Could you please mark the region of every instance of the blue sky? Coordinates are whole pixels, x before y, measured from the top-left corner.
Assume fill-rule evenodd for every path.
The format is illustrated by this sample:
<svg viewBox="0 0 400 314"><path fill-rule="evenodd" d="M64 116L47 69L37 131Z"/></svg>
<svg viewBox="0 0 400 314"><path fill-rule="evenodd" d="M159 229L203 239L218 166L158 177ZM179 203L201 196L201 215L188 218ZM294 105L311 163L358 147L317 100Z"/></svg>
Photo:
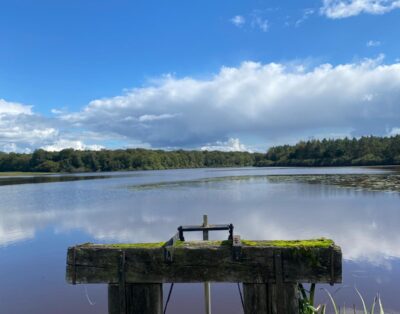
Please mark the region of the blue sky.
<svg viewBox="0 0 400 314"><path fill-rule="evenodd" d="M400 28L400 1L392 0L241 1L17 1L0 1L0 151L30 151L36 148L59 149L63 148L138 147L159 148L264 150L270 146L310 138L397 134L400 130L400 43L398 32Z"/></svg>

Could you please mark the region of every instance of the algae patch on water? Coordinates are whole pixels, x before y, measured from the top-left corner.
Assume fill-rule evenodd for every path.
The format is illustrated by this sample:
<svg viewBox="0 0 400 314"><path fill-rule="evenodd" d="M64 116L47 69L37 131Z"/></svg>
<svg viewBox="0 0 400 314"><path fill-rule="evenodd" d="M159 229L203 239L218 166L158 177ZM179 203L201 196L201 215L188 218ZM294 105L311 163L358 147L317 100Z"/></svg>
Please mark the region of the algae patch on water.
<svg viewBox="0 0 400 314"><path fill-rule="evenodd" d="M191 180L170 181L162 182L150 183L135 185L129 187L130 189L138 191L145 190L168 189L184 188L191 187L201 187L210 184L220 183L232 181L237 181L235 182L244 181L248 181L256 179L261 181L261 179L266 180L270 176L264 175L247 175L243 176L227 176L219 177L203 178Z"/></svg>
<svg viewBox="0 0 400 314"><path fill-rule="evenodd" d="M191 180L174 181L153 183L131 186L130 188L137 191L144 190L170 189L203 187L210 184L216 184L226 182L265 182L265 184L272 183L301 183L321 185L328 185L359 190L390 192L400 192L400 175L395 173L389 174L327 174L305 175L257 175L235 176L230 176L211 178L206 178Z"/></svg>
<svg viewBox="0 0 400 314"><path fill-rule="evenodd" d="M325 175L279 175L271 176L267 179L273 183L302 183L324 185L331 185L339 187L370 191L395 192L400 192L400 175L396 174L329 174Z"/></svg>

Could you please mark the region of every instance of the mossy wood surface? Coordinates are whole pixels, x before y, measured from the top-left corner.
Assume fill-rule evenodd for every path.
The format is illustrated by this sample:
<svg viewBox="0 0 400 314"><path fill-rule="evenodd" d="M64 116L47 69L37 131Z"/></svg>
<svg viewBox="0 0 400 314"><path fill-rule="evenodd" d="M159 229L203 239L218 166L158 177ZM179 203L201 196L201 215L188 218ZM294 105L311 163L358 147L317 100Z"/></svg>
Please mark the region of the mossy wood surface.
<svg viewBox="0 0 400 314"><path fill-rule="evenodd" d="M342 258L341 249L330 240L321 239L306 241L243 241L240 261L233 260L231 246L229 241L214 241L178 242L171 250L174 260L170 263L165 262L164 255L164 243L136 244L104 245L86 244L68 248L67 267L67 281L71 283L119 283L121 256L124 256L124 279L127 283L206 282L239 282L254 283L297 282L336 283L341 282L342 268L341 269Z"/></svg>
<svg viewBox="0 0 400 314"><path fill-rule="evenodd" d="M125 289L122 296L120 286L111 284L108 287L108 313L113 314L163 314L163 295L162 284L126 284ZM124 300L121 300L123 296Z"/></svg>
<svg viewBox="0 0 400 314"><path fill-rule="evenodd" d="M255 284L243 283L243 294L245 307L243 312L246 314L256 314L260 313L265 314L278 314L299 313L299 308L297 284L289 283L279 285L273 284Z"/></svg>

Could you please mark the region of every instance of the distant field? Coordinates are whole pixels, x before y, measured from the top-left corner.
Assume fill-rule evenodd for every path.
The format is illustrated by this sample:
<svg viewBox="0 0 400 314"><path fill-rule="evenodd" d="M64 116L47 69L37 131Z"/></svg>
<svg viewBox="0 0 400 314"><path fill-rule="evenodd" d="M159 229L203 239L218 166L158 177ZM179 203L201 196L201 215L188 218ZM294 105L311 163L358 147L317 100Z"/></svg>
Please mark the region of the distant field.
<svg viewBox="0 0 400 314"><path fill-rule="evenodd" d="M0 177L3 176L22 176L39 175L45 175L54 174L50 172L0 172Z"/></svg>

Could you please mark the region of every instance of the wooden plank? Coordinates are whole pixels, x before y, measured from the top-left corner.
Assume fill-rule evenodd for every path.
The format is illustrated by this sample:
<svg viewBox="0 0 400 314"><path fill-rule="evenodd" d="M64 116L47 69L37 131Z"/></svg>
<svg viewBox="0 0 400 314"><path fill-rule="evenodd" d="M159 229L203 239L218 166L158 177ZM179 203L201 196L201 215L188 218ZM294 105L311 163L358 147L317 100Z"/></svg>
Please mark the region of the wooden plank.
<svg viewBox="0 0 400 314"><path fill-rule="evenodd" d="M116 284L110 284L108 287L108 302L109 314L162 314L163 308L163 303L162 284L158 283L151 284L126 284L125 286L124 295L121 295L121 287ZM124 298L125 302L121 302L122 298Z"/></svg>
<svg viewBox="0 0 400 314"><path fill-rule="evenodd" d="M267 284L261 284L243 283L243 289L244 307L245 305L244 314L270 314L268 295L268 289Z"/></svg>
<svg viewBox="0 0 400 314"><path fill-rule="evenodd" d="M275 283L276 277L274 257L276 251L281 252L282 268L282 282L295 282L336 283L341 282L342 271L341 266L342 256L340 247L333 245L326 247L285 247L262 245L248 245L243 241L241 257L238 261L232 259L232 249L230 245L222 244L215 244L211 241L202 241L198 242L186 242L173 248L173 261L169 263L165 262L163 247L129 247L119 248L114 246L100 245L83 245L69 248L67 260L67 281L73 283L75 278L76 283L119 283L119 267L121 252L125 252L125 282L130 283L151 283L158 282L162 283L173 282L228 282Z"/></svg>
<svg viewBox="0 0 400 314"><path fill-rule="evenodd" d="M244 314L296 314L299 312L298 303L297 284L287 283L279 285L275 284L265 284L243 283L245 309Z"/></svg>

